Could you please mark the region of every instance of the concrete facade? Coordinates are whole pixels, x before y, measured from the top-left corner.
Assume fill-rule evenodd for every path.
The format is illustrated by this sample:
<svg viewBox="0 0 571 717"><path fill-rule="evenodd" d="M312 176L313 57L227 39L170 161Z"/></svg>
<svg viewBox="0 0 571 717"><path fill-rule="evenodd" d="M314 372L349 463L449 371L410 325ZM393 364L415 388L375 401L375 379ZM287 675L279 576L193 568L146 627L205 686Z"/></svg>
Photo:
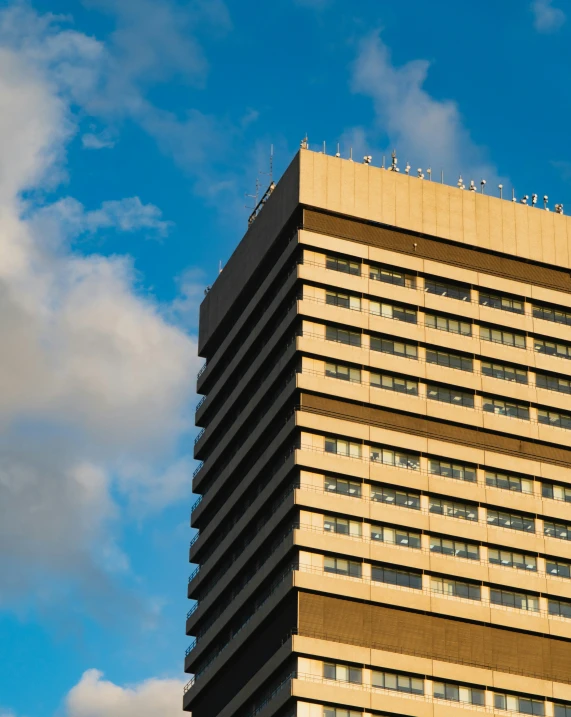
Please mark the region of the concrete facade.
<svg viewBox="0 0 571 717"><path fill-rule="evenodd" d="M184 692L184 708L199 717L352 717L382 714L456 716L471 711L571 717L571 220L562 215L301 149L201 305L199 351L207 360L199 375L196 456L202 462L194 475L192 525L200 530L190 549L190 561L199 565L189 581L188 597L197 601L187 615L187 634L193 637L184 667L192 676Z"/></svg>

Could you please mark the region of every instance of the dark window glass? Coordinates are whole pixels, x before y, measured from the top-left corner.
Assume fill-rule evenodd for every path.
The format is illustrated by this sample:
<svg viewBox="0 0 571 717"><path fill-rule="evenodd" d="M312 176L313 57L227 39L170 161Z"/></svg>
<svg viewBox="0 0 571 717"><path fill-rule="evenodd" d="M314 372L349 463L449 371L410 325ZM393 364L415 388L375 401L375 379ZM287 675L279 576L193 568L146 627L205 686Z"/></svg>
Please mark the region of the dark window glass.
<svg viewBox="0 0 571 717"><path fill-rule="evenodd" d="M420 494L402 489L397 489L384 486L377 486L373 485L371 488L371 500L386 503L393 505L419 510L420 508Z"/></svg>
<svg viewBox="0 0 571 717"><path fill-rule="evenodd" d="M371 372L370 375L370 385L375 387L416 396L418 395L418 381L404 378L387 374L382 374Z"/></svg>
<svg viewBox="0 0 571 717"><path fill-rule="evenodd" d="M427 327L468 336L472 336L472 324L468 321L462 321L457 319L439 315L425 313L425 324Z"/></svg>
<svg viewBox="0 0 571 717"><path fill-rule="evenodd" d="M487 514L487 520L488 524L512 529L530 533L535 532L535 520L520 514L506 512L488 509Z"/></svg>
<svg viewBox="0 0 571 717"><path fill-rule="evenodd" d="M427 399L439 401L470 408L474 408L474 395L456 389L429 384L427 386Z"/></svg>
<svg viewBox="0 0 571 717"><path fill-rule="evenodd" d="M359 333L330 326L326 326L326 339L332 341L359 347L361 346L361 334Z"/></svg>
<svg viewBox="0 0 571 717"><path fill-rule="evenodd" d="M408 358L417 359L418 357L418 349L416 345L410 344L397 340L386 338L371 336L370 339L370 350L381 352Z"/></svg>
<svg viewBox="0 0 571 717"><path fill-rule="evenodd" d="M369 276L371 279L380 281L409 288L416 288L416 277L398 270L386 267L374 266L369 266Z"/></svg>
<svg viewBox="0 0 571 717"><path fill-rule="evenodd" d="M480 291L479 296L479 303L484 306L488 306L495 308L520 314L524 314L524 300L516 299L510 297L484 291Z"/></svg>
<svg viewBox="0 0 571 717"><path fill-rule="evenodd" d="M422 574L413 572L400 570L390 567L384 567L372 566L372 581L379 582L417 589L422 589Z"/></svg>
<svg viewBox="0 0 571 717"><path fill-rule="evenodd" d="M533 317L567 325L571 325L571 312L567 310L538 306L533 306Z"/></svg>
<svg viewBox="0 0 571 717"><path fill-rule="evenodd" d="M338 258L328 256L326 259L326 268L328 269L337 271L354 275L360 275L361 271L361 266L359 262Z"/></svg>
<svg viewBox="0 0 571 717"><path fill-rule="evenodd" d="M427 363L439 365L470 372L473 372L473 360L457 354L427 349L426 354L426 359Z"/></svg>
<svg viewBox="0 0 571 717"><path fill-rule="evenodd" d="M513 367L508 365L486 361L482 361L482 374L488 376L500 379L524 384L528 384L528 375L526 370Z"/></svg>
<svg viewBox="0 0 571 717"><path fill-rule="evenodd" d="M516 492L528 493L529 494L533 493L533 479L521 477L503 473L490 471L486 471L486 485L493 487Z"/></svg>
<svg viewBox="0 0 571 717"><path fill-rule="evenodd" d="M571 415L555 411L543 409L538 409L538 422L542 424L553 426L566 429L571 429Z"/></svg>
<svg viewBox="0 0 571 717"><path fill-rule="evenodd" d="M429 459L429 472L433 474L465 481L470 482L476 482L476 468L469 465L440 460Z"/></svg>
<svg viewBox="0 0 571 717"><path fill-rule="evenodd" d="M479 545L471 544L458 540L448 539L430 536L430 551L441 554L475 560L480 560Z"/></svg>
<svg viewBox="0 0 571 717"><path fill-rule="evenodd" d="M550 521L544 521L544 534L549 537L554 537L560 539L567 540L571 540L571 525Z"/></svg>
<svg viewBox="0 0 571 717"><path fill-rule="evenodd" d="M333 478L325 477L325 491L328 492L341 493L339 494L355 497L361 497L361 484L356 482L345 479L337 478Z"/></svg>
<svg viewBox="0 0 571 717"><path fill-rule="evenodd" d="M544 354L556 356L562 358L571 359L571 346L568 344L537 338L533 338L534 346L534 350Z"/></svg>
<svg viewBox="0 0 571 717"><path fill-rule="evenodd" d="M568 394L571 394L571 380L556 376L552 376L547 374L536 373L536 387Z"/></svg>
<svg viewBox="0 0 571 717"><path fill-rule="evenodd" d="M489 548L488 553L489 563L519 569L533 571L537 571L537 558L534 556L508 550Z"/></svg>
<svg viewBox="0 0 571 717"><path fill-rule="evenodd" d="M442 515L449 517L461 518L467 520L474 521L478 521L478 511L477 507L469 504L444 499L430 498L429 507L429 512Z"/></svg>
<svg viewBox="0 0 571 717"><path fill-rule="evenodd" d="M556 600L548 599L548 611L550 615L554 615L562 617L567 619L571 619L571 602L565 601Z"/></svg>
<svg viewBox="0 0 571 717"><path fill-rule="evenodd" d="M482 326L480 328L480 338L489 341L519 348L526 348L526 344L525 335L515 333L501 329Z"/></svg>
<svg viewBox="0 0 571 717"><path fill-rule="evenodd" d="M518 404L512 401L497 398L484 395L482 405L484 411L510 417L517 418L523 420L529 420L529 406Z"/></svg>
<svg viewBox="0 0 571 717"><path fill-rule="evenodd" d="M429 293L465 301L471 301L471 291L469 286L460 284L456 284L439 279L425 278L425 291Z"/></svg>
<svg viewBox="0 0 571 717"><path fill-rule="evenodd" d="M551 575L569 579L571 576L571 563L556 560L551 558L546 558L546 571L548 575Z"/></svg>

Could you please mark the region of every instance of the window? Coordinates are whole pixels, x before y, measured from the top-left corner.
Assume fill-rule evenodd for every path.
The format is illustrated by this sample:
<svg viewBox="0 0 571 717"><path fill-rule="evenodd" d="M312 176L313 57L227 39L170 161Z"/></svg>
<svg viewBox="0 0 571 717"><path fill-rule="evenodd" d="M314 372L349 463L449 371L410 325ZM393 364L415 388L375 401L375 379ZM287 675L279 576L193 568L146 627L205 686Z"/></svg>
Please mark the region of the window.
<svg viewBox="0 0 571 717"><path fill-rule="evenodd" d="M529 494L533 494L533 480L499 472L486 471L486 485L492 487Z"/></svg>
<svg viewBox="0 0 571 717"><path fill-rule="evenodd" d="M402 489L395 489L384 486L380 487L371 486L371 500L409 508L419 510L420 508L420 494Z"/></svg>
<svg viewBox="0 0 571 717"><path fill-rule="evenodd" d="M405 343L401 341L380 337L372 336L370 338L370 350L381 352L408 358L417 359L418 357L418 350L417 345Z"/></svg>
<svg viewBox="0 0 571 717"><path fill-rule="evenodd" d="M409 288L416 288L416 277L412 275L406 274L398 270L383 267L371 266L369 268L369 276L371 279L406 287Z"/></svg>
<svg viewBox="0 0 571 717"><path fill-rule="evenodd" d="M438 699L462 702L477 705L485 705L485 691L480 689L458 685L457 684L440 682L435 681L433 684L433 696Z"/></svg>
<svg viewBox="0 0 571 717"><path fill-rule="evenodd" d="M562 704L554 703L554 717L571 717L571 705Z"/></svg>
<svg viewBox="0 0 571 717"><path fill-rule="evenodd" d="M332 438L325 438L325 452L355 458L362 458L362 445L357 443L347 441L342 439Z"/></svg>
<svg viewBox="0 0 571 717"><path fill-rule="evenodd" d="M571 487L559 484L542 483L542 497L567 502L571 502Z"/></svg>
<svg viewBox="0 0 571 717"><path fill-rule="evenodd" d="M361 371L360 369L338 364L331 363L327 362L325 365L325 375L328 377L352 382L361 383Z"/></svg>
<svg viewBox="0 0 571 717"><path fill-rule="evenodd" d="M450 517L460 518L472 521L478 521L478 510L476 506L444 499L430 498L429 507L429 512Z"/></svg>
<svg viewBox="0 0 571 717"><path fill-rule="evenodd" d="M421 536L417 533L407 531L403 529L383 526L371 525L371 540L379 541L391 544L403 546L417 549L421 549Z"/></svg>
<svg viewBox="0 0 571 717"><path fill-rule="evenodd" d="M323 707L323 717L364 717L361 711L348 710L344 708L328 707Z"/></svg>
<svg viewBox="0 0 571 717"><path fill-rule="evenodd" d="M409 323L417 324L417 312L415 309L411 309L401 306L386 303L382 303L374 301L370 301L369 305L371 314Z"/></svg>
<svg viewBox="0 0 571 717"><path fill-rule="evenodd" d="M355 275L361 275L361 266L359 262L349 260L345 259L327 256L326 259L326 268L328 269L350 274Z"/></svg>
<svg viewBox="0 0 571 717"><path fill-rule="evenodd" d="M433 474L465 481L470 482L476 482L476 471L475 467L464 464L456 463L440 460L431 460L429 462L429 472Z"/></svg>
<svg viewBox="0 0 571 717"><path fill-rule="evenodd" d="M556 342L538 338L534 338L534 350L541 353L567 359L571 359L571 345Z"/></svg>
<svg viewBox="0 0 571 717"><path fill-rule="evenodd" d="M536 387L568 394L571 394L571 380L562 378L558 376L554 376L546 374L538 373L536 372Z"/></svg>
<svg viewBox="0 0 571 717"><path fill-rule="evenodd" d="M523 420L529 420L529 406L518 404L512 401L497 398L488 396L483 396L482 406L484 411L510 417L514 417Z"/></svg>
<svg viewBox="0 0 571 717"><path fill-rule="evenodd" d="M571 619L571 602L558 600L548 599L548 610L549 614L569 619Z"/></svg>
<svg viewBox="0 0 571 717"><path fill-rule="evenodd" d="M533 306L532 311L534 319L535 318L546 320L567 325L571 325L571 312L560 309L552 308L541 306Z"/></svg>
<svg viewBox="0 0 571 717"><path fill-rule="evenodd" d="M408 394L416 396L418 395L418 381L415 381L403 378L385 374L371 373L370 376L370 382L371 386Z"/></svg>
<svg viewBox="0 0 571 717"><path fill-rule="evenodd" d="M482 326L480 329L480 339L515 347L520 348L526 348L526 342L525 335L519 334L504 330L491 328Z"/></svg>
<svg viewBox="0 0 571 717"><path fill-rule="evenodd" d="M507 550L502 550L489 547L488 554L489 563L493 564L513 568L531 571L537 571L537 557Z"/></svg>
<svg viewBox="0 0 571 717"><path fill-rule="evenodd" d="M430 541L430 551L446 555L475 560L480 560L479 545L471 544L458 540L447 539L431 536Z"/></svg>
<svg viewBox="0 0 571 717"><path fill-rule="evenodd" d="M424 679L387 672L372 671L371 676L372 686L381 688L416 694L424 694Z"/></svg>
<svg viewBox="0 0 571 717"><path fill-rule="evenodd" d="M372 566L372 580L378 582L416 589L422 589L422 574L404 570L398 570L392 567L384 567Z"/></svg>
<svg viewBox="0 0 571 717"><path fill-rule="evenodd" d="M559 561L551 558L546 558L546 574L566 578L568 579L571 578L571 564L563 561Z"/></svg>
<svg viewBox="0 0 571 717"><path fill-rule="evenodd" d="M370 461L380 463L410 470L420 470L420 458L418 454L407 453L403 451L377 446L370 446Z"/></svg>
<svg viewBox="0 0 571 717"><path fill-rule="evenodd" d="M362 535L362 523L357 521L349 520L344 518L329 516L324 516L324 531L345 535L349 535L359 537Z"/></svg>
<svg viewBox="0 0 571 717"><path fill-rule="evenodd" d="M571 415L562 413L555 411L542 409L538 409L538 423L559 427L566 429L571 429Z"/></svg>
<svg viewBox="0 0 571 717"><path fill-rule="evenodd" d="M486 361L482 361L481 367L483 375L523 384L528 384L528 375L526 370L512 367L508 365Z"/></svg>
<svg viewBox="0 0 571 717"><path fill-rule="evenodd" d="M470 408L474 408L474 395L452 388L443 387L431 384L427 384L427 399L444 402Z"/></svg>
<svg viewBox="0 0 571 717"><path fill-rule="evenodd" d="M439 279L425 278L425 291L429 293L465 301L471 301L471 291L469 286L447 282L443 280Z"/></svg>
<svg viewBox="0 0 571 717"><path fill-rule="evenodd" d="M524 301L519 299L514 299L507 296L503 296L499 294L492 293L485 291L479 291L479 301L480 305L512 312L520 314L524 314Z"/></svg>
<svg viewBox="0 0 571 717"><path fill-rule="evenodd" d="M498 605L536 612L539 610L539 598L528 594L500 589L490 588L490 603Z"/></svg>
<svg viewBox="0 0 571 717"><path fill-rule="evenodd" d="M332 663L323 663L323 677L328 680L333 680L347 682L357 684L362 684L362 669L357 667Z"/></svg>
<svg viewBox="0 0 571 717"><path fill-rule="evenodd" d="M533 518L528 518L520 514L506 512L488 509L487 514L487 524L531 533L535 532L535 522Z"/></svg>
<svg viewBox="0 0 571 717"><path fill-rule="evenodd" d="M566 540L571 540L571 525L566 524L562 523L558 523L551 521L544 521L544 535L548 537L553 537Z"/></svg>
<svg viewBox="0 0 571 717"><path fill-rule="evenodd" d="M353 561L342 558L332 557L324 557L324 571L327 573L333 573L346 576L361 578L362 570L362 566L360 562Z"/></svg>
<svg viewBox="0 0 571 717"><path fill-rule="evenodd" d="M326 326L326 340L337 342L353 346L360 347L361 345L361 334L356 332L351 331L330 326Z"/></svg>
<svg viewBox="0 0 571 717"><path fill-rule="evenodd" d="M329 290L326 293L326 304L359 311L361 310L361 298L357 296Z"/></svg>
<svg viewBox="0 0 571 717"><path fill-rule="evenodd" d="M426 351L426 363L435 364L461 370L471 372L473 372L473 362L472 358L467 358L458 354L450 353L428 349Z"/></svg>
<svg viewBox="0 0 571 717"><path fill-rule="evenodd" d="M472 336L472 326L470 322L465 321L461 321L443 316L431 314L425 314L425 325L428 327L468 336Z"/></svg>
<svg viewBox="0 0 571 717"><path fill-rule="evenodd" d="M465 582L444 578L439 578L431 577L431 591L450 596L480 601L481 599L481 591L480 586Z"/></svg>
<svg viewBox="0 0 571 717"><path fill-rule="evenodd" d="M502 693L494 693L494 708L497 709L520 712L525 714L543 716L545 711L545 705L544 701L535 700L528 698Z"/></svg>
<svg viewBox="0 0 571 717"><path fill-rule="evenodd" d="M325 492L332 492L355 497L361 497L361 484L353 481L345 480L347 479L325 477Z"/></svg>

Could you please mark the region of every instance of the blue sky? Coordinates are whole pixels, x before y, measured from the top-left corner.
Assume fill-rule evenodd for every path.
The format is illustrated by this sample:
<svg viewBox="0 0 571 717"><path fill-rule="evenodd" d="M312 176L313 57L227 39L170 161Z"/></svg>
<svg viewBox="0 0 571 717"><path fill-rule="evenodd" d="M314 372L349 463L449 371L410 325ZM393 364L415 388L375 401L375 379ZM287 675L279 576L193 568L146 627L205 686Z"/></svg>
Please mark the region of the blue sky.
<svg viewBox="0 0 571 717"><path fill-rule="evenodd" d="M446 182L486 178L491 193L501 180L507 193L547 195L571 209L571 145L568 134L571 99L569 80L571 17L565 0L507 0L475 3L371 0L277 0L272 3L224 0L41 0L0 4L0 382L0 717L145 717L180 714L188 551L195 393L197 308L205 285L212 282L244 232L249 211L244 206L274 145L276 176L284 170L306 132L312 147L371 156L375 165L396 146L401 163L445 173Z"/></svg>

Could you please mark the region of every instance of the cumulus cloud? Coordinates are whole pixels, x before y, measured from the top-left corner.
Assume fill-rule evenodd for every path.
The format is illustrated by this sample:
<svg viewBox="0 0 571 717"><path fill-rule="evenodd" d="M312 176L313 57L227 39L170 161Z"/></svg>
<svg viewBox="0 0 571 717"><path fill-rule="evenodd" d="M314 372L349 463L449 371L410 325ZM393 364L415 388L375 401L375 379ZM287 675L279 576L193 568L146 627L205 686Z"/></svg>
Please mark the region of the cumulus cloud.
<svg viewBox="0 0 571 717"><path fill-rule="evenodd" d="M141 231L164 237L170 227L158 208L135 197L105 201L99 208L88 210L70 196L46 207L33 199L65 175L65 151L77 128L70 108L75 94L92 83L91 66L103 51L96 41L69 30L53 31L54 19L35 16L23 4L0 13L0 322L2 337L0 366L0 606L20 605L24 594L39 600L62 602L69 590L83 590L83 600L112 584L113 577L130 571L128 557L122 553L116 524L124 502L163 507L190 492L190 459L175 455L175 444L190 426L189 410L194 394L193 378L198 364L195 339L165 318L165 309L144 294L130 257L85 255L73 250L73 240L82 234L104 230Z"/></svg>
<svg viewBox="0 0 571 717"><path fill-rule="evenodd" d="M66 717L158 717L180 717L183 681L172 679L151 679L135 685L120 686L103 679L103 674L97 670L93 669L85 672L78 684L73 687L66 698Z"/></svg>
<svg viewBox="0 0 571 717"><path fill-rule="evenodd" d="M551 0L533 0L531 7L534 18L534 26L537 31L543 33L550 33L559 29L564 23L566 19L565 13L561 9L554 7Z"/></svg>
<svg viewBox="0 0 571 717"><path fill-rule="evenodd" d="M400 67L393 65L389 50L378 32L373 32L361 40L352 70L352 90L371 98L375 112L375 122L372 128L355 127L347 131L344 144L354 140L361 149L371 149L377 142L389 140L387 146L380 148L380 152L386 152L394 147L411 160L415 167L432 167L434 172L444 169L450 179L464 173L478 180L483 177L490 183L498 182L497 170L486 160L486 151L475 144L465 126L457 104L453 101L435 99L424 88L430 63L425 60L413 60Z"/></svg>
<svg viewBox="0 0 571 717"><path fill-rule="evenodd" d="M90 150L109 149L114 147L116 143L114 138L112 136L112 132L104 131L100 133L88 132L82 135L81 140L83 148Z"/></svg>

